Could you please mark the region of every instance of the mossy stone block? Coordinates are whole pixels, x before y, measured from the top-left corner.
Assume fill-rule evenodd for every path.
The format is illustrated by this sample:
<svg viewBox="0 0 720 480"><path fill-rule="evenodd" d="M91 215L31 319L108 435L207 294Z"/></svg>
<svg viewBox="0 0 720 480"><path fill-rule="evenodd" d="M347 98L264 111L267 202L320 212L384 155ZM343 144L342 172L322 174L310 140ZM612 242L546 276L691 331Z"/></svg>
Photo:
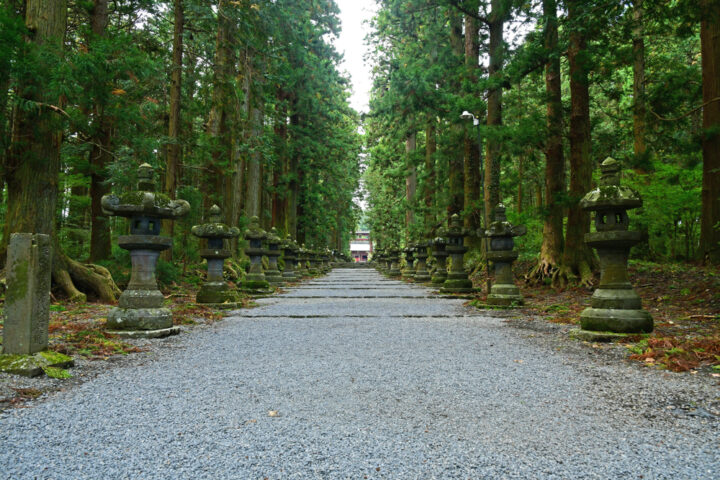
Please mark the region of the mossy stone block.
<svg viewBox="0 0 720 480"><path fill-rule="evenodd" d="M42 351L32 355L18 354L0 354L0 371L28 377L35 377L43 374L44 368L52 367L57 368L68 368L74 366L74 360L69 356L55 352L47 351Z"/></svg>

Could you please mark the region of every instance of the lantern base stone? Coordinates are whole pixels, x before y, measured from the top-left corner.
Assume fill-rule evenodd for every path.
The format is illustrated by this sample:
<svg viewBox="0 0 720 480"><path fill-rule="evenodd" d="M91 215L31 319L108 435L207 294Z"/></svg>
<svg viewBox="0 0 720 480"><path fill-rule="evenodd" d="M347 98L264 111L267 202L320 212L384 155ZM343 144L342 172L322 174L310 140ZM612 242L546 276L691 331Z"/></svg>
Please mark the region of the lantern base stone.
<svg viewBox="0 0 720 480"><path fill-rule="evenodd" d="M123 308L117 307L110 311L107 318L106 328L109 330L128 331L135 331L139 330L143 331L160 330L167 329L172 327L172 314L170 310L166 308Z"/></svg>
<svg viewBox="0 0 720 480"><path fill-rule="evenodd" d="M654 326L652 317L647 311L634 309L630 310L602 308L591 308L584 309L580 316L582 330L605 332L624 333L648 333L652 332Z"/></svg>

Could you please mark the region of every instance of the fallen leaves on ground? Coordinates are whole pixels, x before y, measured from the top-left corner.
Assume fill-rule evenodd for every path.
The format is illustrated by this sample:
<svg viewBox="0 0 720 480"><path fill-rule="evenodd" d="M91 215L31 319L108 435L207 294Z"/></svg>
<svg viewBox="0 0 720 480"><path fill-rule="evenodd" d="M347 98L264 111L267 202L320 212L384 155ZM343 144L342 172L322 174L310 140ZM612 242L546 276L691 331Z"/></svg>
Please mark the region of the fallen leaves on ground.
<svg viewBox="0 0 720 480"><path fill-rule="evenodd" d="M707 366L720 373L720 268L687 264L660 264L648 262L632 262L629 268L630 278L638 294L642 298L643 306L654 317L655 329L651 335L630 336L624 341L631 352L630 358L651 365L677 372L690 371ZM561 290L554 290L550 285L527 286L521 276L534 265L530 262L518 262L514 269L516 274L516 284L520 287L525 300L525 306L519 311L529 317L540 317L550 322L565 324L579 324L580 313L589 305L593 291L582 287L571 287Z"/></svg>

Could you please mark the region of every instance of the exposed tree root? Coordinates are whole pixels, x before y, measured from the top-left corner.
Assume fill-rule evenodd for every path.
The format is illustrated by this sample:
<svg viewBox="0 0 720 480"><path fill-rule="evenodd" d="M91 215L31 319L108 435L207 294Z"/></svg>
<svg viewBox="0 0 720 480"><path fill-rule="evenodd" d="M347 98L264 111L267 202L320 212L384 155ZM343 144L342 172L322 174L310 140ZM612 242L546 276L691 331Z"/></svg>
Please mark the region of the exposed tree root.
<svg viewBox="0 0 720 480"><path fill-rule="evenodd" d="M579 262L577 271L570 266L562 264L555 264L545 260L541 260L525 277L526 282L531 285L548 284L557 289L564 289L571 285L575 285L587 288L591 288L594 284L594 277L593 270L589 262L584 260Z"/></svg>
<svg viewBox="0 0 720 480"><path fill-rule="evenodd" d="M92 292L104 303L115 303L121 292L115 283L109 271L100 265L84 264L72 259L65 254L59 246L59 242L54 241L53 271L52 275L54 280L65 292L71 302L83 302L87 301L87 295L77 288Z"/></svg>
<svg viewBox="0 0 720 480"><path fill-rule="evenodd" d="M547 259L540 259L537 265L531 269L529 273L525 275L525 282L531 285L536 285L545 284L552 281L554 275L558 268L555 262L553 262Z"/></svg>

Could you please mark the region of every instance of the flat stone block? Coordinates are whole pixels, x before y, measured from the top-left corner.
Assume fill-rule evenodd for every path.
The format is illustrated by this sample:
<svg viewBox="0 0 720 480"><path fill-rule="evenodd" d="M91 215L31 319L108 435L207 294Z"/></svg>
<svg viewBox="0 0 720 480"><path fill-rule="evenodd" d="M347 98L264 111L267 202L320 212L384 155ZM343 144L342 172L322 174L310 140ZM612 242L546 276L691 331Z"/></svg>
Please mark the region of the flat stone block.
<svg viewBox="0 0 720 480"><path fill-rule="evenodd" d="M627 337L635 334L608 332L590 331L577 328L569 330L569 336L574 339L584 341L605 343L612 342L627 338Z"/></svg>
<svg viewBox="0 0 720 480"><path fill-rule="evenodd" d="M70 357L56 352L46 351L42 351L32 355L16 354L0 354L0 371L27 377L35 377L44 373L43 369L48 367L61 368L68 368L74 366L74 360Z"/></svg>
<svg viewBox="0 0 720 480"><path fill-rule="evenodd" d="M196 296L196 302L199 304L220 304L228 302L237 302L237 294L224 283L217 284L211 283L206 283L201 287Z"/></svg>
<svg viewBox="0 0 720 480"><path fill-rule="evenodd" d="M125 330L129 331L140 330L160 330L172 327L172 314L170 310L166 308L142 308L138 309L118 308L114 308L109 313L107 319L107 328L111 330Z"/></svg>
<svg viewBox="0 0 720 480"><path fill-rule="evenodd" d="M152 309L161 308L164 300L164 297L159 290L125 290L121 295L118 301L119 308L124 309Z"/></svg>
<svg viewBox="0 0 720 480"><path fill-rule="evenodd" d="M490 305L503 306L518 306L524 304L524 298L520 295L509 295L492 293L488 295L486 302Z"/></svg>
<svg viewBox="0 0 720 480"><path fill-rule="evenodd" d="M600 287L596 290L591 298L591 307L598 309L639 310L642 308L640 296L631 288L623 289L608 289Z"/></svg>
<svg viewBox="0 0 720 480"><path fill-rule="evenodd" d="M641 310L631 310L609 309L587 308L580 315L582 330L605 332L626 333L651 333L654 327L652 316L647 311Z"/></svg>
<svg viewBox="0 0 720 480"><path fill-rule="evenodd" d="M174 327L154 330L126 330L108 331L106 332L122 338L146 338L144 339L162 338L178 334L183 330L178 326L172 326Z"/></svg>

